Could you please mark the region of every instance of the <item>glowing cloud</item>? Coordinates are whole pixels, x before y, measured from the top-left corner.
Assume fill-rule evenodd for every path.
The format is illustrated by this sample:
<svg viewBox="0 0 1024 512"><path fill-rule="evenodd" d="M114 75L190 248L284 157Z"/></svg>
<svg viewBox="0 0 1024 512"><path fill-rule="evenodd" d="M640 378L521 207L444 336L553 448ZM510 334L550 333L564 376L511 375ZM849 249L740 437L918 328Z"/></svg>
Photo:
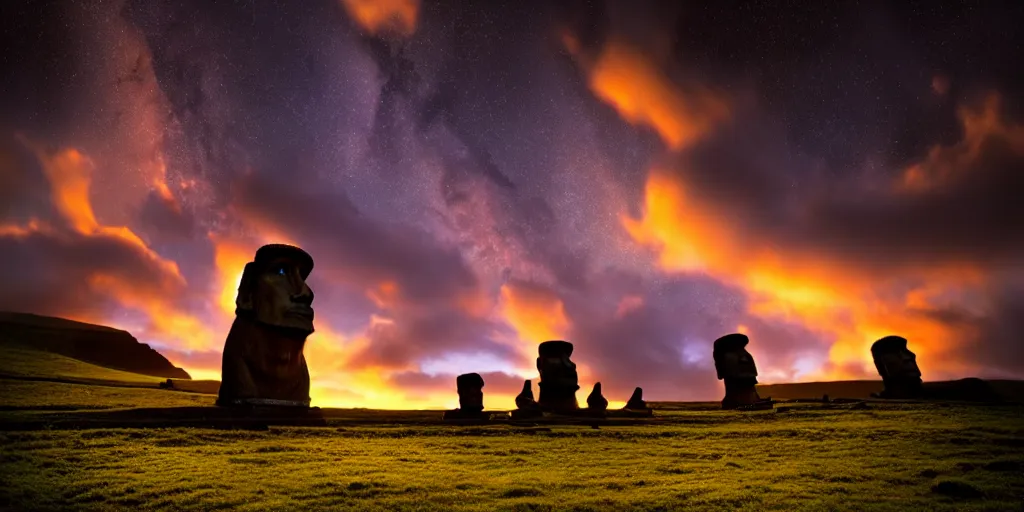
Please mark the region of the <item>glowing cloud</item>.
<svg viewBox="0 0 1024 512"><path fill-rule="evenodd" d="M409 37L415 32L419 10L419 0L340 0L346 11L365 31L375 35L391 32L403 37Z"/></svg>

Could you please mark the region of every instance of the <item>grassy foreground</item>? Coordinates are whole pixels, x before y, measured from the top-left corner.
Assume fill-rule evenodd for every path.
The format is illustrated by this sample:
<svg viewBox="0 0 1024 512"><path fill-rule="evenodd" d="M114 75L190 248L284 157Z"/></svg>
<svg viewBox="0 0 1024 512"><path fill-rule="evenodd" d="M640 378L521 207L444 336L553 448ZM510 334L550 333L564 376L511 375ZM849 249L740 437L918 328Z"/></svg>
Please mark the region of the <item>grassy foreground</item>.
<svg viewBox="0 0 1024 512"><path fill-rule="evenodd" d="M472 511L787 510L1024 510L1024 406L877 403L842 405L784 404L774 410L744 413L709 409L699 404L660 404L654 424L638 426L462 426L422 423L431 414L331 409L329 428L272 427L264 431L182 429L13 430L12 422L72 411L141 407L212 405L213 395L160 389L129 375L123 383L140 383L143 387L118 387L86 382L52 382L0 377L0 510L459 510ZM43 367L27 353L0 363L3 374L37 375ZM53 374L66 370L87 378L114 378L102 369L80 367L73 361L56 361ZM355 426L352 422L370 417L379 425Z"/></svg>
<svg viewBox="0 0 1024 512"><path fill-rule="evenodd" d="M0 437L0 508L16 510L269 510L860 510L1020 510L1024 494L1024 431L1018 420L1021 409L1001 407L912 405L851 409L792 408L787 412L732 413L723 411L667 412L675 420L671 426L518 428L506 425L479 427L383 425L376 427L276 428L261 432L178 429L1 432Z"/></svg>

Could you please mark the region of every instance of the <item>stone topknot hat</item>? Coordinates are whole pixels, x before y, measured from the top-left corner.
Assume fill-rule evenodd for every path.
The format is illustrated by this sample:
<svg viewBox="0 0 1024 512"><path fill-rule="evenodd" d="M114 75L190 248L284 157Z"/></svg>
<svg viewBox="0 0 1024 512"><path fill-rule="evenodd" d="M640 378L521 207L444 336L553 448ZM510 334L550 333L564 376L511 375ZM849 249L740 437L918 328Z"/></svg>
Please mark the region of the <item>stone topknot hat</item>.
<svg viewBox="0 0 1024 512"><path fill-rule="evenodd" d="M873 355L877 355L879 353L906 350L908 341L904 338L899 336L891 335L882 338L874 342L871 347L871 351Z"/></svg>
<svg viewBox="0 0 1024 512"><path fill-rule="evenodd" d="M563 355L571 356L573 350L573 346L571 342L560 340L552 340L541 343L538 347L540 357L554 357Z"/></svg>
<svg viewBox="0 0 1024 512"><path fill-rule="evenodd" d="M295 246L284 244L269 244L261 247L257 250L253 261L258 267L262 267L279 258L286 258L294 260L298 263L302 277L306 279L313 269L313 259L307 252L300 248Z"/></svg>
<svg viewBox="0 0 1024 512"><path fill-rule="evenodd" d="M717 354L718 352L737 350L746 346L749 342L748 336L740 333L733 333L721 337L716 340L713 345L713 352Z"/></svg>
<svg viewBox="0 0 1024 512"><path fill-rule="evenodd" d="M465 386L474 386L484 387L484 381L481 376L477 373L469 373L467 374L463 374L456 377L456 383L458 388L461 388Z"/></svg>

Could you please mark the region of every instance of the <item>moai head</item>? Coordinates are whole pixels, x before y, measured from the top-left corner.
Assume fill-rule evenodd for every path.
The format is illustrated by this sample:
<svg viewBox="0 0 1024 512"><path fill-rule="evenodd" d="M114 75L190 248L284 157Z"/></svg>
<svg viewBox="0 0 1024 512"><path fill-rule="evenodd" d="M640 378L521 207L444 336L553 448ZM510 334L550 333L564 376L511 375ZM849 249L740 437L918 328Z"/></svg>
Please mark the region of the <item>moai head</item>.
<svg viewBox="0 0 1024 512"><path fill-rule="evenodd" d="M525 380L521 393L515 397L515 402L517 409L524 410L534 410L538 409L538 405L534 397L532 390L532 384L530 380Z"/></svg>
<svg viewBox="0 0 1024 512"><path fill-rule="evenodd" d="M713 355L718 379L745 379L752 380L756 383L757 370L753 357L745 348L749 341L746 335L735 333L721 337L714 342L713 349Z"/></svg>
<svg viewBox="0 0 1024 512"><path fill-rule="evenodd" d="M305 281L313 267L313 261L309 254L297 247L280 244L270 244L258 249L253 261L245 265L236 300L236 316L246 316L259 323L272 327L292 330L308 335L313 332L313 293Z"/></svg>
<svg viewBox="0 0 1024 512"><path fill-rule="evenodd" d="M313 261L309 254L298 247L274 244L264 246L257 250L253 261L245 264L236 299L236 318L227 336L222 357L222 376L218 404L231 405L256 404L309 405L309 376L303 350L306 339L314 330L312 303L313 293L305 281L313 267Z"/></svg>
<svg viewBox="0 0 1024 512"><path fill-rule="evenodd" d="M595 411L603 411L607 409L608 405L608 400L603 396L601 382L595 383L593 390L587 399L588 409Z"/></svg>
<svg viewBox="0 0 1024 512"><path fill-rule="evenodd" d="M643 398L643 392L641 387L636 387L634 391L625 405L625 409L646 409L647 407L646 403Z"/></svg>
<svg viewBox="0 0 1024 512"><path fill-rule="evenodd" d="M571 388L574 392L579 389L576 365L570 360L573 350L573 345L567 341L555 340L542 342L539 346L539 356L537 360L537 368L540 374L542 388L546 383L563 388Z"/></svg>
<svg viewBox="0 0 1024 512"><path fill-rule="evenodd" d="M921 382L921 373L916 361L916 355L907 348L907 339L897 336L887 336L876 341L871 347L871 351L876 368L883 381L896 381Z"/></svg>
<svg viewBox="0 0 1024 512"><path fill-rule="evenodd" d="M459 397L460 410L467 412L480 412L484 409L482 388L484 387L484 382L481 376L477 373L461 374L456 379L457 388Z"/></svg>
<svg viewBox="0 0 1024 512"><path fill-rule="evenodd" d="M305 281L313 268L313 261L309 254L297 247L272 243L258 249L253 261L245 265L236 300L236 317L247 319L264 328L267 336L262 337L263 343L254 343L251 363L259 373L283 376L299 365L306 338L314 331L312 302L314 294Z"/></svg>
<svg viewBox="0 0 1024 512"><path fill-rule="evenodd" d="M539 346L539 356L537 360L537 367L540 374L540 397L538 401L541 407L554 410L577 409L578 403L574 393L579 389L576 365L570 359L573 349L573 345L567 341L555 340L542 342Z"/></svg>

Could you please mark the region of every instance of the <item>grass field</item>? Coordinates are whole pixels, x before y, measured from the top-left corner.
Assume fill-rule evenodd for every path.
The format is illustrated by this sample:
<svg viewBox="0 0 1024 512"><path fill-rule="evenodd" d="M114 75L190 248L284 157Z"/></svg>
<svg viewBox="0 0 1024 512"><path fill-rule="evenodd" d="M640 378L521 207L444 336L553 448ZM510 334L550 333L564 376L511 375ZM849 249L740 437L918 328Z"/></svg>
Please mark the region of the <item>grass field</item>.
<svg viewBox="0 0 1024 512"><path fill-rule="evenodd" d="M404 423L400 412L330 410L328 428L271 427L263 431L172 428L154 429L10 430L3 423L58 410L133 406L172 407L210 403L214 396L163 390L0 379L0 479L0 510L464 510L468 511L789 510L1024 510L1024 407L947 404L856 403L847 405L793 404L766 411L743 413L664 403L649 426L508 425L464 426ZM350 426L345 418L379 416L379 425Z"/></svg>
<svg viewBox="0 0 1024 512"><path fill-rule="evenodd" d="M48 352L13 346L0 345L0 375L23 377L51 377L71 379L85 379L135 383L156 383L166 380L165 378L144 375L98 366L61 355Z"/></svg>

